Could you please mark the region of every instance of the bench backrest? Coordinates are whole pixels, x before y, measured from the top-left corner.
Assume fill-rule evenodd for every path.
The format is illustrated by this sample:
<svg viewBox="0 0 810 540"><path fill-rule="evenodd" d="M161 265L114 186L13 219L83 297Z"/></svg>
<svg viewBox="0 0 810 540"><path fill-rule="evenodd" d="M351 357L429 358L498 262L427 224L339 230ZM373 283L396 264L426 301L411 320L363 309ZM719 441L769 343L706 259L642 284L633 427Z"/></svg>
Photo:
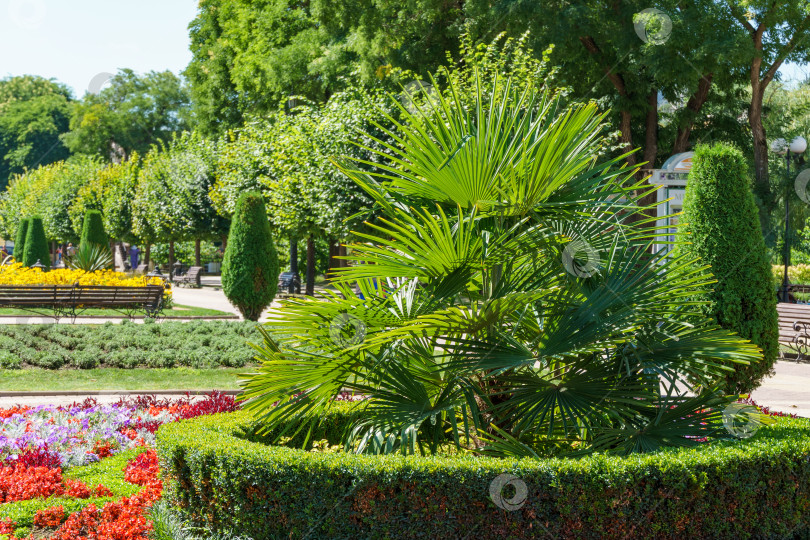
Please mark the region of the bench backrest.
<svg viewBox="0 0 810 540"><path fill-rule="evenodd" d="M158 285L149 285L141 287L65 285L45 286L21 285L1 285L0 290L0 305L35 306L56 305L87 306L118 306L145 305L156 309L161 303L165 287Z"/></svg>

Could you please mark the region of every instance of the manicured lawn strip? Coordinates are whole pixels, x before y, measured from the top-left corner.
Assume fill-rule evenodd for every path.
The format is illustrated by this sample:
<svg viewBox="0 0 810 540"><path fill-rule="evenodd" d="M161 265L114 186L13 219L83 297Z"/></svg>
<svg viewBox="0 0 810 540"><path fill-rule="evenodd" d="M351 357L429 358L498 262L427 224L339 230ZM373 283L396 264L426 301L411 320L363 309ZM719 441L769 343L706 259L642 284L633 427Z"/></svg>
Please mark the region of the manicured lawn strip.
<svg viewBox="0 0 810 540"><path fill-rule="evenodd" d="M236 316L232 313L213 309L175 304L172 309L164 310L162 317L169 318L196 317L207 316L211 317L216 316ZM47 316L50 312L43 309L41 314L15 308L0 308L0 316L33 317L38 317ZM104 317L124 317L123 313L111 309L91 308L82 311L78 314L83 316ZM69 319L64 316L63 320Z"/></svg>
<svg viewBox="0 0 810 540"><path fill-rule="evenodd" d="M93 497L85 499L77 499L61 497L50 497L46 499L34 499L0 504L0 521L10 517L19 526L15 531L15 536L20 537L28 535L34 516L37 511L55 506L63 505L66 514L70 514L81 510L90 504L94 504L100 508L106 503L137 493L142 487L124 481L124 469L128 461L145 452L148 448L138 448L125 451L84 467L76 467L69 469L63 473L63 477L80 480L86 483L89 487L94 488L99 484L106 486L113 493L113 497Z"/></svg>
<svg viewBox="0 0 810 540"><path fill-rule="evenodd" d="M101 368L86 370L48 370L37 368L18 370L0 369L0 391L85 391L114 390L140 390L197 389L206 390L217 389L222 390L238 388L237 384L238 374L250 371L250 368L226 368L200 369L181 367L177 368L137 368L133 369Z"/></svg>

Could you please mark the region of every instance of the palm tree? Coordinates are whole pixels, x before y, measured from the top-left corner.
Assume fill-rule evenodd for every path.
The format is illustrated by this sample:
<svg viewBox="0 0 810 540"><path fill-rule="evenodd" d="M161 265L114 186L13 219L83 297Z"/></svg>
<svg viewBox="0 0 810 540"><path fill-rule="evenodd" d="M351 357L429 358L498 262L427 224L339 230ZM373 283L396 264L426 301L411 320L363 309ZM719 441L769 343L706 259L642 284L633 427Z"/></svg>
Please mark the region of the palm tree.
<svg viewBox="0 0 810 540"><path fill-rule="evenodd" d="M692 298L714 281L710 273L692 262L649 253L655 229L640 201L644 186L632 184L633 171L622 167L626 155L610 159L604 119L593 103L563 106L557 96L501 81L462 100L453 86L418 107L401 107L401 121L389 117L390 129L378 125L396 144L375 141L387 149L376 174L366 174L348 162L338 166L374 198L383 216L351 247L350 266L339 271L335 291L317 299L292 299L272 313L260 354L264 363L243 382L246 407L260 414L267 429L311 427L342 390L366 395L343 440L348 451L379 453L436 453L449 444L476 453L531 456L600 450L626 453L689 445L719 433L718 412L734 397L722 395L714 383L723 371L760 358L760 351L702 316Z"/></svg>

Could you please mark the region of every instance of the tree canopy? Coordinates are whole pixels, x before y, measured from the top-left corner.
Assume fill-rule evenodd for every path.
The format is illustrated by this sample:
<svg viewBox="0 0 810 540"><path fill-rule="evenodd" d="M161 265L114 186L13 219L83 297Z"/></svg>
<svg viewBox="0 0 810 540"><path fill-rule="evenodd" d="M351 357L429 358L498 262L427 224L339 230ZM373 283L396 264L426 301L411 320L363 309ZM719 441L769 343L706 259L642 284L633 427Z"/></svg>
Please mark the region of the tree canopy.
<svg viewBox="0 0 810 540"><path fill-rule="evenodd" d="M65 85L41 77L26 75L0 79L0 190L5 189L10 175L22 173L25 169L66 159L70 153L59 137L69 130L71 92Z"/></svg>
<svg viewBox="0 0 810 540"><path fill-rule="evenodd" d="M96 154L113 161L125 160L134 152L145 154L152 145L170 140L172 135L190 127L189 96L179 77L169 71L161 72L150 72L141 76L129 69L123 69L109 80L109 85L96 94L88 93L81 102L75 104L70 121L70 131L63 138L68 148L74 153Z"/></svg>

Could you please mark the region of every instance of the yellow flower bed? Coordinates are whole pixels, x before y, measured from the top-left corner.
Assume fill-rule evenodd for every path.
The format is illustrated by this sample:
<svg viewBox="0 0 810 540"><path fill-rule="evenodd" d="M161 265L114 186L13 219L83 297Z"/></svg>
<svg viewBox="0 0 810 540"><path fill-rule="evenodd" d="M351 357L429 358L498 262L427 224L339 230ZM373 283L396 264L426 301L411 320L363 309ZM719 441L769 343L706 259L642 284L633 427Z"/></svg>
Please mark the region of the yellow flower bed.
<svg viewBox="0 0 810 540"><path fill-rule="evenodd" d="M25 267L19 263L15 263L8 265L0 266L0 285L96 285L134 287L149 285L164 285L170 295L170 284L164 283L160 278L141 276L133 276L110 270L105 270L94 272L87 272L82 270L68 269L55 269L45 272L38 268Z"/></svg>

